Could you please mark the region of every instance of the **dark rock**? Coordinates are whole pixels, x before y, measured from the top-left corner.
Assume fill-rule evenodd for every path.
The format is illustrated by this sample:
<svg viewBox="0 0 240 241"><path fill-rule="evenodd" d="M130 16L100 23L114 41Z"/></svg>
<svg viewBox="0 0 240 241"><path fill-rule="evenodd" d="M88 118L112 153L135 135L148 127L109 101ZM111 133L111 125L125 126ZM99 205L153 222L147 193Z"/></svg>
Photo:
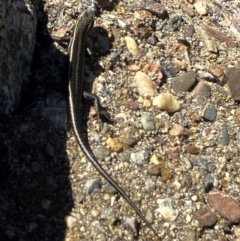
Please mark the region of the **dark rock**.
<svg viewBox="0 0 240 241"><path fill-rule="evenodd" d="M184 74L183 74L180 76L175 77L171 80L172 86L173 89L176 93L189 91L194 85L196 82L196 76L194 72L189 72Z"/></svg>
<svg viewBox="0 0 240 241"><path fill-rule="evenodd" d="M227 79L227 84L231 92L232 96L232 98L236 101L240 101L240 69L236 68L228 68L225 74L225 75Z"/></svg>
<svg viewBox="0 0 240 241"><path fill-rule="evenodd" d="M221 133L222 131L222 145L224 146L228 146L229 144L229 137L228 130L226 125L223 125L222 128Z"/></svg>
<svg viewBox="0 0 240 241"><path fill-rule="evenodd" d="M204 109L202 115L205 120L212 121L212 122L215 121L217 115L217 111L214 105L212 104L207 104Z"/></svg>
<svg viewBox="0 0 240 241"><path fill-rule="evenodd" d="M209 162L205 157L199 156L195 156L197 157L190 157L190 161L193 166L194 169L202 169L208 171L206 172L211 172L215 170L216 167L215 166L212 162Z"/></svg>
<svg viewBox="0 0 240 241"><path fill-rule="evenodd" d="M211 88L208 84L203 81L200 81L194 89L193 92L195 93L196 97L198 103L201 104L203 103L204 99L210 98L211 96Z"/></svg>
<svg viewBox="0 0 240 241"><path fill-rule="evenodd" d="M207 200L210 206L215 210L219 212L221 216L229 220L234 223L238 223L240 220L240 208L238 204L229 196L217 190L213 190L209 192L209 194Z"/></svg>
<svg viewBox="0 0 240 241"><path fill-rule="evenodd" d="M217 219L216 215L209 210L205 209L201 209L199 210L194 214L193 219L196 219L202 226L207 227L211 227L215 225L217 221Z"/></svg>

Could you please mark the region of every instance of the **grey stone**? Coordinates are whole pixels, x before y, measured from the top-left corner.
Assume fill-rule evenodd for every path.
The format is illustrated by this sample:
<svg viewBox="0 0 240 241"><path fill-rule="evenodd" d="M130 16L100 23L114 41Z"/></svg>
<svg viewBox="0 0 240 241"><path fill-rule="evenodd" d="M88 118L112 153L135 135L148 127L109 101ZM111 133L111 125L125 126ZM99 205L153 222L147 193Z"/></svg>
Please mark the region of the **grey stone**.
<svg viewBox="0 0 240 241"><path fill-rule="evenodd" d="M222 145L224 146L228 146L229 144L229 137L228 130L226 125L223 125L222 128L221 133L222 131Z"/></svg>
<svg viewBox="0 0 240 241"><path fill-rule="evenodd" d="M209 173L208 172L205 178L205 184L206 188L213 187L214 179L213 179L211 174Z"/></svg>
<svg viewBox="0 0 240 241"><path fill-rule="evenodd" d="M105 220L112 220L116 219L116 217L114 213L112 208L107 208L107 207L103 209L101 213L101 218Z"/></svg>
<svg viewBox="0 0 240 241"><path fill-rule="evenodd" d="M211 88L208 84L203 81L200 81L196 86L193 91L194 92L198 103L201 104L203 103L204 99L210 98L211 96Z"/></svg>
<svg viewBox="0 0 240 241"><path fill-rule="evenodd" d="M212 121L212 122L215 121L215 120L217 116L217 111L214 105L212 104L207 104L204 109L202 115L202 116L205 120Z"/></svg>
<svg viewBox="0 0 240 241"><path fill-rule="evenodd" d="M46 186L47 190L52 191L57 189L58 185L55 179L51 176L46 176L45 180L46 182Z"/></svg>
<svg viewBox="0 0 240 241"><path fill-rule="evenodd" d="M184 241L196 241L197 239L196 231L194 230L188 230L184 239Z"/></svg>
<svg viewBox="0 0 240 241"><path fill-rule="evenodd" d="M199 70L197 73L199 79L203 79L212 81L215 80L215 76L214 76L210 73L206 71L202 70Z"/></svg>
<svg viewBox="0 0 240 241"><path fill-rule="evenodd" d="M59 103L54 107L45 107L41 109L41 117L47 120L52 124L57 127L62 128L65 130L67 130L68 117L68 112L67 107L66 109L67 103L64 101Z"/></svg>
<svg viewBox="0 0 240 241"><path fill-rule="evenodd" d="M127 162L130 160L130 151L126 151L128 150L124 151L118 154L117 155L116 157L118 161Z"/></svg>
<svg viewBox="0 0 240 241"><path fill-rule="evenodd" d="M103 186L102 191L106 193L112 194L116 194L117 192L117 191L113 186L108 183L107 184Z"/></svg>
<svg viewBox="0 0 240 241"><path fill-rule="evenodd" d="M34 172L38 172L42 169L40 164L38 163L39 162L33 161L31 165Z"/></svg>
<svg viewBox="0 0 240 241"><path fill-rule="evenodd" d="M141 135L139 129L138 129L134 127L128 127L124 129L121 136L119 137L119 141L123 143L124 146L130 146L130 147L134 145L140 140L141 140Z"/></svg>
<svg viewBox="0 0 240 241"><path fill-rule="evenodd" d="M103 146L99 146L94 150L93 151L93 152L97 159L101 161L105 159L106 157L110 155L110 151L107 147Z"/></svg>
<svg viewBox="0 0 240 241"><path fill-rule="evenodd" d="M84 196L80 194L77 194L75 198L77 203L82 203L84 199Z"/></svg>
<svg viewBox="0 0 240 241"><path fill-rule="evenodd" d="M149 155L150 155L149 151L145 150L143 150L135 153L131 153L131 161L132 161L138 165L142 165L146 163L147 163L148 159L149 159Z"/></svg>
<svg viewBox="0 0 240 241"><path fill-rule="evenodd" d="M232 98L236 101L240 101L240 69L236 68L228 68L225 74L225 75L227 79L227 84L231 92L232 96Z"/></svg>
<svg viewBox="0 0 240 241"><path fill-rule="evenodd" d="M141 115L141 122L143 126L143 129L147 131L153 131L155 129L154 120L154 115L152 113L148 112L142 112Z"/></svg>
<svg viewBox="0 0 240 241"><path fill-rule="evenodd" d="M171 81L173 90L177 93L184 92L188 91L193 87L197 80L196 77L195 72L187 72L189 73L185 73L180 76L174 77Z"/></svg>
<svg viewBox="0 0 240 241"><path fill-rule="evenodd" d="M125 219L125 223L136 235L137 233L137 225L138 227L137 220L135 219L131 219L133 218L126 217Z"/></svg>
<svg viewBox="0 0 240 241"><path fill-rule="evenodd" d="M208 171L206 172L211 172L215 170L216 166L211 162L204 156L194 156L189 158L192 165L194 169L202 169Z"/></svg>
<svg viewBox="0 0 240 241"><path fill-rule="evenodd" d="M86 189L86 194L89 195L89 194L92 195L103 186L102 185L101 179L97 178L96 179L88 180L85 185Z"/></svg>

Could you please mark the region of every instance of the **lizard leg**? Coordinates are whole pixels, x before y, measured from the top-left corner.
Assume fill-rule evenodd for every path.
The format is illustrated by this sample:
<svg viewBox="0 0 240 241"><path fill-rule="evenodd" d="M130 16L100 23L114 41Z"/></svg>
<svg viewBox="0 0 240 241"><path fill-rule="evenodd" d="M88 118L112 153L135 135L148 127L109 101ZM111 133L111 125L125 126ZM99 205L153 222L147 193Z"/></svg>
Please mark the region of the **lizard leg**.
<svg viewBox="0 0 240 241"><path fill-rule="evenodd" d="M83 93L83 97L86 99L93 100L94 102L95 107L98 115L98 119L99 118L104 122L106 122L110 124L113 124L114 121L112 120L107 112L107 108L106 108L102 106L101 106L98 96L95 95L89 92L85 91Z"/></svg>

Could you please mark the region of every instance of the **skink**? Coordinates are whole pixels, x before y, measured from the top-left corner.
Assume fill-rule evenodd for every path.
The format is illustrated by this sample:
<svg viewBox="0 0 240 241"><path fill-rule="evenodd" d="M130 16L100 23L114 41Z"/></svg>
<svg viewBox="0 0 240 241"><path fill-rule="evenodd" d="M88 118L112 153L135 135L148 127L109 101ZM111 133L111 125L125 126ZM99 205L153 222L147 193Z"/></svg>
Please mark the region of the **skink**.
<svg viewBox="0 0 240 241"><path fill-rule="evenodd" d="M120 194L136 212L139 216L154 233L159 241L160 239L157 233L151 225L143 215L139 209L128 196L108 174L102 167L95 157L90 149L86 144L83 136L81 122L82 124L83 104L82 100L84 96L83 85L84 74L85 56L85 42L90 29L93 25L95 14L95 10L93 6L84 9L82 13L79 17L76 24L73 35L72 40L69 46L69 93L70 111L74 133L77 141L84 154L90 161L93 165L99 172Z"/></svg>

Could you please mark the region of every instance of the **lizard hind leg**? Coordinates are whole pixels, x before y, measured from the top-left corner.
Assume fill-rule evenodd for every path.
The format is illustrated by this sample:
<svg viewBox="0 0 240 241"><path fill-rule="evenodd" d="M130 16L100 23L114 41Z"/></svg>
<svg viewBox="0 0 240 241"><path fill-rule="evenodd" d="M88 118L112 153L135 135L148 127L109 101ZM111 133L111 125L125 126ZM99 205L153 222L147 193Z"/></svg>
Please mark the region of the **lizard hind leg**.
<svg viewBox="0 0 240 241"><path fill-rule="evenodd" d="M83 95L85 99L93 100L94 102L95 107L97 112L98 118L99 119L100 119L104 122L108 123L109 124L113 124L114 122L111 118L107 112L107 108L103 107L100 103L98 96L95 95L89 92L85 91L84 90Z"/></svg>

